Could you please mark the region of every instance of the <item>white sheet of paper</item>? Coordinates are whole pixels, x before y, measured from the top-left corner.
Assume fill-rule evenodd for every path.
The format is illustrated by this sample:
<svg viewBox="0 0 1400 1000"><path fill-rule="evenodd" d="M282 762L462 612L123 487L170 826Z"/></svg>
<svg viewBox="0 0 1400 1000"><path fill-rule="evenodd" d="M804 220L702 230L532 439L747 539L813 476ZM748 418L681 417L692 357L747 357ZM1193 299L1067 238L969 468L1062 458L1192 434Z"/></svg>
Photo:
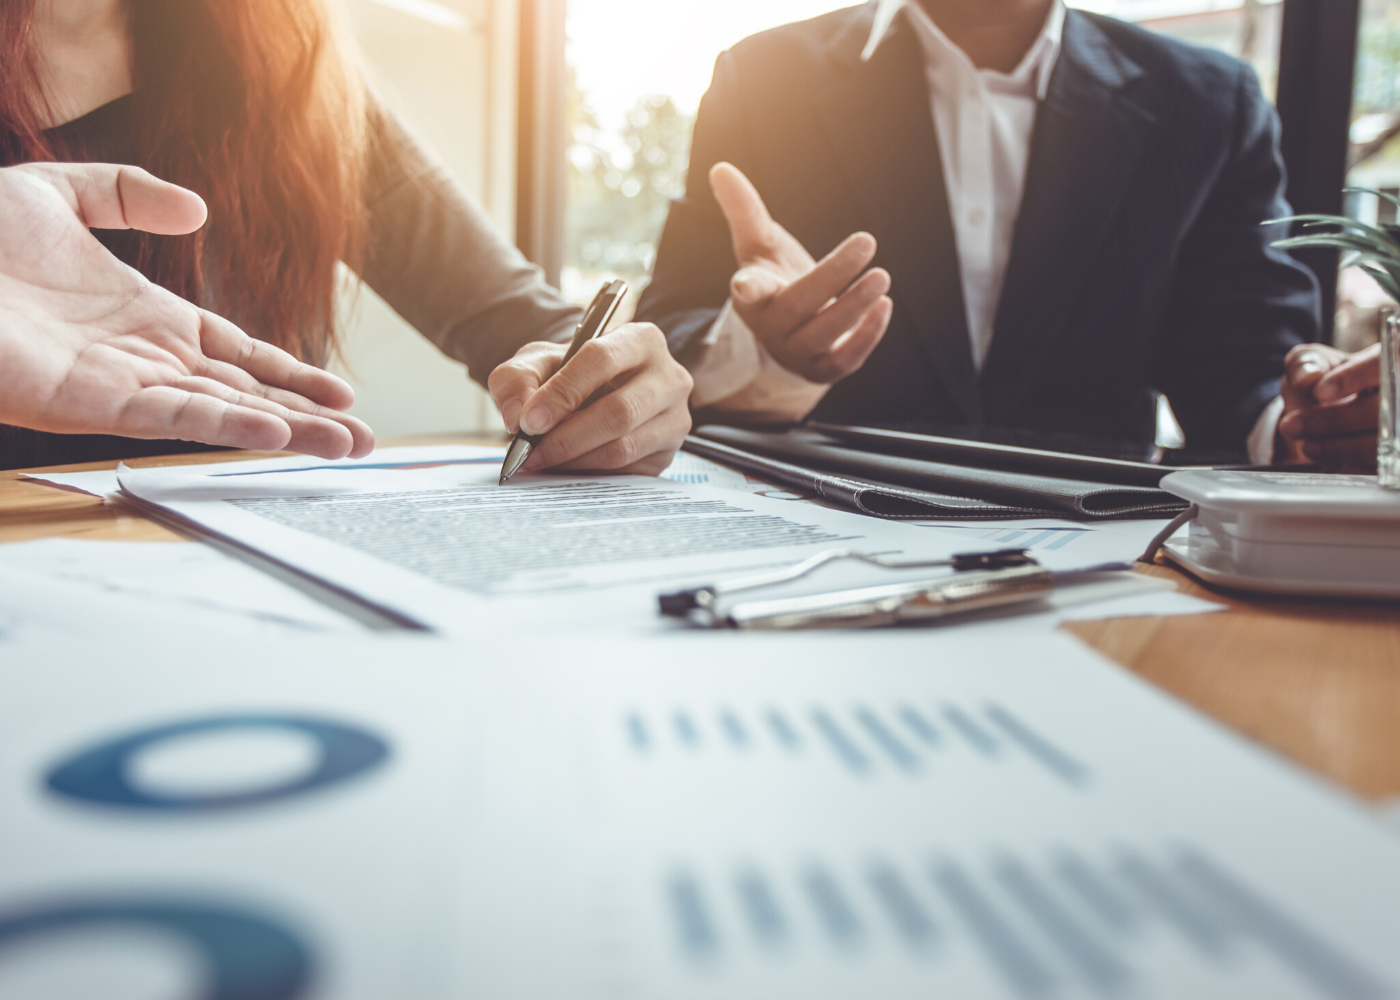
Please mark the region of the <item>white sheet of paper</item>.
<svg viewBox="0 0 1400 1000"><path fill-rule="evenodd" d="M306 995L328 1000L575 997L902 998L1365 998L1394 996L1400 973L1400 845L1361 805L1179 705L1065 637L903 631L874 634L749 635L711 632L614 641L366 639L211 647L194 660L180 647L46 645L42 670L29 657L0 659L0 802L7 864L0 865L0 997L35 997L35 977L105 969L102 941L50 934L46 959L3 940L7 919L75 901L172 899L240 911L281 927L309 959ZM194 731L118 760L124 788L176 801L159 810L87 803L52 782L59 766L120 737L232 715L246 720L230 732ZM384 744L383 764L330 787L297 790L318 759L270 716L349 727ZM213 809L188 800L234 791L251 800ZM152 948L146 958L169 976L182 975L179 959ZM28 969L30 992L3 992ZM268 785L291 788L284 797L257 801ZM119 995L124 981L107 977L102 996Z"/></svg>
<svg viewBox="0 0 1400 1000"><path fill-rule="evenodd" d="M664 478L679 482L752 492L748 488L748 478L742 473L700 456L681 451L676 454L672 463L661 475Z"/></svg>
<svg viewBox="0 0 1400 1000"><path fill-rule="evenodd" d="M432 1000L457 996L454 949L445 940L458 916L458 854L476 855L472 810L478 807L479 717L491 707L457 670L422 672L411 639L387 648L294 640L264 647L220 641L167 643L154 635L89 646L54 643L0 653L0 715L6 736L0 749L0 800L5 860L0 866L0 999L11 1000L69 997L243 997L261 1000L366 1000L404 996ZM160 808L93 802L82 784L62 794L44 783L62 763L107 740L165 725L231 718L244 724L192 731L132 755L115 780L164 801ZM276 720L345 728L387 748L387 756L322 787L226 807L200 806L200 799L315 778L317 761L353 766L359 749L334 730L339 747L323 757L313 735ZM6 921L22 913L101 907L108 919L65 933L6 941ZM185 927L231 953L236 976L201 952ZM311 979L293 991L298 968ZM246 923L223 929L209 919Z"/></svg>
<svg viewBox="0 0 1400 1000"><path fill-rule="evenodd" d="M361 631L361 626L290 585L209 546L178 543L104 541L58 538L0 545L0 564L99 591L110 591L166 603L165 613L176 617L189 607L291 628L313 631Z"/></svg>
<svg viewBox="0 0 1400 1000"><path fill-rule="evenodd" d="M907 560L943 557L966 548L960 535L821 508L645 477L531 477L498 488L492 467L463 465L417 470L345 470L251 475L211 479L171 469L121 470L120 480L129 492L372 602L442 631L478 631L486 626L531 633L626 628L652 631L675 626L657 618L655 599L661 589L717 582L761 568L789 565L818 552L841 546Z"/></svg>
<svg viewBox="0 0 1400 1000"><path fill-rule="evenodd" d="M1043 563L1060 569L1112 561L1132 562L1168 521L1161 519L1085 522L1051 519L1020 519L964 521L932 519L909 523L960 533L970 549L1019 546L1031 549ZM503 460L504 448L444 445L380 449L364 459L325 461L298 456L236 463L212 463L178 467L182 474L223 477L261 472L342 469L409 468L442 463L489 464ZM673 481L735 491L805 504L812 501L785 489L759 480L702 457L680 451L662 477ZM38 481L79 489L101 496L119 489L115 469L95 472L63 473L27 477Z"/></svg>
<svg viewBox="0 0 1400 1000"><path fill-rule="evenodd" d="M983 522L935 520L917 522L934 530L958 532L975 548L1019 547L1030 549L1040 562L1058 568L1114 561L1133 562L1145 551L1149 543L1168 523L1169 519L1134 519L1089 522L1049 519L1010 519Z"/></svg>
<svg viewBox="0 0 1400 1000"><path fill-rule="evenodd" d="M77 639L92 641L94 653L101 655L100 642L132 644L135 648L153 644L184 648L192 658L201 656L210 645L268 637L290 637L315 631L310 623L238 614L192 602L178 603L141 594L70 580L0 561L0 661L26 653L45 663L48 659L45 643ZM340 633L358 628L353 622L340 627Z"/></svg>
<svg viewBox="0 0 1400 1000"><path fill-rule="evenodd" d="M506 450L501 447L454 445L379 448L370 455L360 459L325 460L297 455L260 460L214 462L176 467L184 474L224 478L263 472L296 472L331 469L411 468L447 464L501 464ZM38 482L76 489L98 496L105 496L119 489L116 469L71 473L27 474L23 477Z"/></svg>

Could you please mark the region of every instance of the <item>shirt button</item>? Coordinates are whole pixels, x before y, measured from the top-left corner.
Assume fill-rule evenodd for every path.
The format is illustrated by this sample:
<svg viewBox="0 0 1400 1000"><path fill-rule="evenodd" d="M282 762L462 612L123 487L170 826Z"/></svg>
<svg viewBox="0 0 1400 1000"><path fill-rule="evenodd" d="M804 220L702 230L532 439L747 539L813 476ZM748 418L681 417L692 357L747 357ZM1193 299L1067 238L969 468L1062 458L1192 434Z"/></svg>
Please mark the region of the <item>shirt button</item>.
<svg viewBox="0 0 1400 1000"><path fill-rule="evenodd" d="M969 224L975 227L980 226L986 221L986 214L985 210L979 207L974 209L969 213L968 218Z"/></svg>

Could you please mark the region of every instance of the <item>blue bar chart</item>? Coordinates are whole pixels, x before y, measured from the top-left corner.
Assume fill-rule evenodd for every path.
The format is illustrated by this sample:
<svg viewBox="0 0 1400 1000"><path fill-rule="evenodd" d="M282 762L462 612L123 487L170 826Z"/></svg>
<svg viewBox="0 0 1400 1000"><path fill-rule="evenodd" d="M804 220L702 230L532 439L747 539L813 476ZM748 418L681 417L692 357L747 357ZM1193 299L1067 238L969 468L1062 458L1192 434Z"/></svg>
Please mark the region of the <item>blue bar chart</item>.
<svg viewBox="0 0 1400 1000"><path fill-rule="evenodd" d="M860 703L841 706L819 704L801 707L761 706L746 712L730 706L711 711L682 707L666 713L629 712L622 720L622 740L634 756L643 760L678 754L721 754L749 758L765 755L814 758L834 764L854 778L867 779L886 772L914 779L933 773L955 756L994 765L1017 758L1031 763L1058 782L1074 787L1087 785L1092 779L1091 769L1065 747L1005 705L993 701L970 707L945 701L925 704L904 701L881 707Z"/></svg>
<svg viewBox="0 0 1400 1000"><path fill-rule="evenodd" d="M1064 848L1035 859L1004 851L971 863L933 847L922 857L898 862L877 854L845 866L818 860L769 871L745 865L732 881L707 881L691 869L671 875L665 887L679 959L688 966L713 967L729 955L810 950L844 953L894 947L919 964L930 989L936 989L941 961L969 952L1009 998L1153 995L1152 938L1172 938L1205 976L1229 977L1243 958L1272 963L1307 994L1327 1000L1374 1000L1395 995L1391 987L1346 954L1344 950L1196 848L1187 846L1152 852L1120 847L1096 857ZM743 915L727 925L720 914Z"/></svg>

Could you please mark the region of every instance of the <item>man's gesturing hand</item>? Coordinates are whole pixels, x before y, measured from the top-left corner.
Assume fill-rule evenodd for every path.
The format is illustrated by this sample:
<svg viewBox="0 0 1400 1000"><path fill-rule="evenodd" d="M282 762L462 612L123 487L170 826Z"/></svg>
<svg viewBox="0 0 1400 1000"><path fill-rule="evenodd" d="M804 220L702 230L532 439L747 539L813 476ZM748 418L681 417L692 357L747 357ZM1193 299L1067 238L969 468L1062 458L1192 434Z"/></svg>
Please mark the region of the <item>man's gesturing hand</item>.
<svg viewBox="0 0 1400 1000"><path fill-rule="evenodd" d="M758 192L740 170L727 163L717 163L710 172L710 185L729 226L738 268L731 280L730 295L734 308L769 353L785 367L814 383L833 383L858 370L885 333L892 313L893 303L887 296L891 283L889 273L879 268L864 272L876 253L876 241L867 233L852 234L819 263L768 212Z"/></svg>
<svg viewBox="0 0 1400 1000"><path fill-rule="evenodd" d="M1278 431L1287 454L1277 457L1315 461L1332 470L1371 471L1376 468L1379 397L1379 344L1352 355L1322 344L1305 344L1293 348L1288 355L1282 391L1285 407Z"/></svg>
<svg viewBox="0 0 1400 1000"><path fill-rule="evenodd" d="M0 170L0 422L59 433L101 433L148 439L171 438L244 448L296 450L330 458L369 453L374 436L362 422L340 412L353 403L353 391L340 379L298 361L273 346L253 340L230 323L153 284L110 254L87 229L138 229L161 234L186 234L202 226L207 209L196 194L158 180L139 168L104 165L29 164Z"/></svg>
<svg viewBox="0 0 1400 1000"><path fill-rule="evenodd" d="M692 425L687 402L692 386L690 374L672 358L661 331L652 324L628 324L589 342L560 370L567 345L540 342L529 344L490 374L488 385L511 432L546 435L523 466L523 471L534 472L552 468L657 475L669 465Z"/></svg>

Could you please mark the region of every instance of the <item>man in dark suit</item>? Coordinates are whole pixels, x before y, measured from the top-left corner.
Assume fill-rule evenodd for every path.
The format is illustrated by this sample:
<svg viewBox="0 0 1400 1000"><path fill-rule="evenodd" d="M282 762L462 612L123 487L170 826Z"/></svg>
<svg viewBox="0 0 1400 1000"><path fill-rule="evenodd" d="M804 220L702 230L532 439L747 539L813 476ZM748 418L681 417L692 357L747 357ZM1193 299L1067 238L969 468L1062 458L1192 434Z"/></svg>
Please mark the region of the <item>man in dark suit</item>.
<svg viewBox="0 0 1400 1000"><path fill-rule="evenodd" d="M1284 406L1279 387L1289 349L1317 337L1319 300L1311 273L1268 245L1282 233L1261 223L1287 214L1276 117L1247 64L1100 16L1064 9L1061 0L872 0L867 4L753 36L720 57L697 119L686 195L673 204L638 317L659 324L697 381L692 404L734 413L848 423L1000 426L1151 441L1154 423L1150 389L1167 394L1193 448L1248 450L1256 462L1272 459Z"/></svg>

